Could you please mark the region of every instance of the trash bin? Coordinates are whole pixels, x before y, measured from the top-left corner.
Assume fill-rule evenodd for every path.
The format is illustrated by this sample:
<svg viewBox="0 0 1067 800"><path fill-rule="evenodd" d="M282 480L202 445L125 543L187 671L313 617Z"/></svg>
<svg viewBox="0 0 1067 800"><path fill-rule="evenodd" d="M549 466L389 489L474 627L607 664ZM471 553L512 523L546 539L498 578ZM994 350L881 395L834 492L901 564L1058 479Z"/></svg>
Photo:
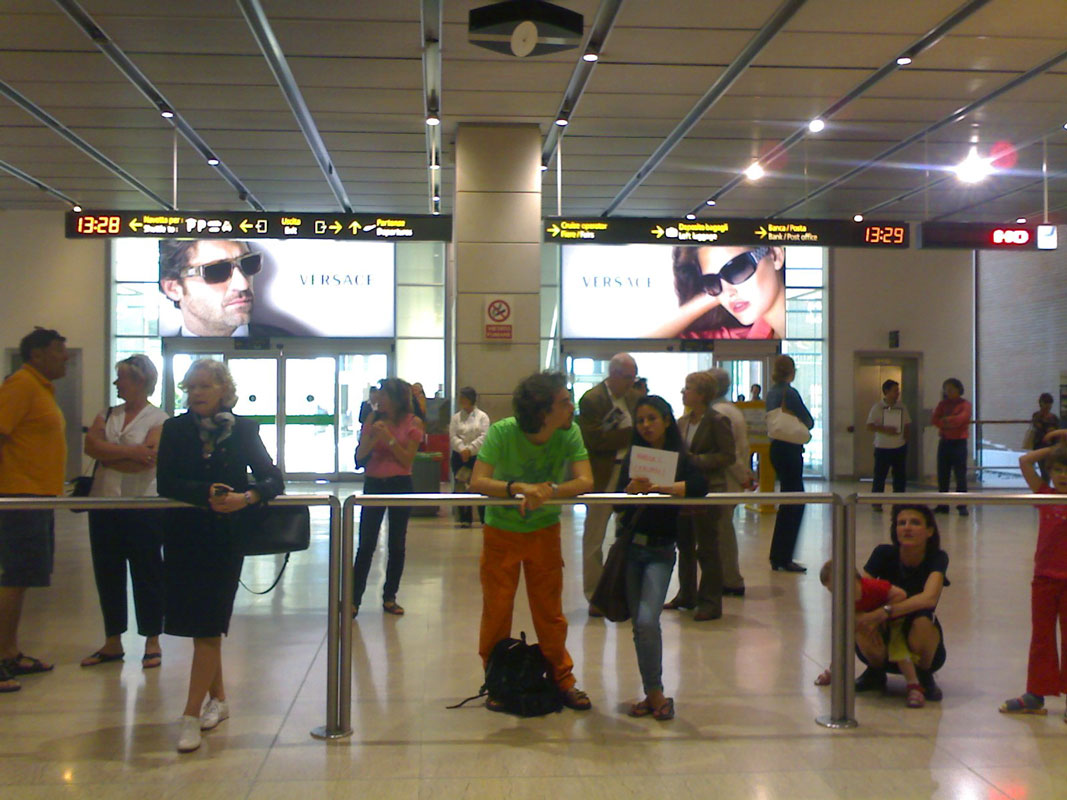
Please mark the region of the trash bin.
<svg viewBox="0 0 1067 800"><path fill-rule="evenodd" d="M441 453L431 452L417 452L412 467L412 480L415 493L440 493L440 462L442 458ZM412 509L412 516L425 517L436 516L439 511L439 506L419 506Z"/></svg>

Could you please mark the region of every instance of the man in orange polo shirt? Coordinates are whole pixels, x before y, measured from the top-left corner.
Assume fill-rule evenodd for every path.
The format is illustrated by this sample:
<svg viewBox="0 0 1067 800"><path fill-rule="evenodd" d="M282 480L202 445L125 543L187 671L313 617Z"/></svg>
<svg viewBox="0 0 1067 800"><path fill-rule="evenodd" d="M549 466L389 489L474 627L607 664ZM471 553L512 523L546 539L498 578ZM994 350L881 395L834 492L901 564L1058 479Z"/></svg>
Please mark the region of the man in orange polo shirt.
<svg viewBox="0 0 1067 800"><path fill-rule="evenodd" d="M0 385L0 496L56 496L62 494L66 456L65 423L62 413L55 401L52 381L65 376L68 357L64 338L58 332L38 327L20 341L20 350L23 366ZM24 596L27 588L49 586L52 569L54 548L53 510L0 510L0 693L18 691L21 687L17 676L52 670L53 666L19 651L17 637Z"/></svg>

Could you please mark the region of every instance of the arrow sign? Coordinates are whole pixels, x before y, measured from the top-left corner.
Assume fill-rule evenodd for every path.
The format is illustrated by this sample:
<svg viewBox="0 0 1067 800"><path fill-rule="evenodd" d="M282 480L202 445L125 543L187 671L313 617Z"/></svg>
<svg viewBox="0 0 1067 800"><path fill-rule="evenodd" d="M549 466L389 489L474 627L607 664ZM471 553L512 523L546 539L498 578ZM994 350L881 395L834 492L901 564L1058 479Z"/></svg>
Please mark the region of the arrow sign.
<svg viewBox="0 0 1067 800"><path fill-rule="evenodd" d="M335 220L329 225L329 229L335 234L339 233L343 227L339 221Z"/></svg>
<svg viewBox="0 0 1067 800"><path fill-rule="evenodd" d="M560 232L560 228L556 224L552 224L547 230L552 237L556 237Z"/></svg>
<svg viewBox="0 0 1067 800"><path fill-rule="evenodd" d="M246 233L255 226L251 223L248 219L243 219L238 227L242 230L242 232Z"/></svg>
<svg viewBox="0 0 1067 800"><path fill-rule="evenodd" d="M665 231L661 226L657 225L651 231L657 239L664 237Z"/></svg>
<svg viewBox="0 0 1067 800"><path fill-rule="evenodd" d="M348 226L352 233L356 234L362 227L358 221L352 221Z"/></svg>
<svg viewBox="0 0 1067 800"><path fill-rule="evenodd" d="M130 228L135 231L136 231L143 226L143 223L136 219L132 219L129 223Z"/></svg>
<svg viewBox="0 0 1067 800"><path fill-rule="evenodd" d="M766 237L767 232L763 226L760 227L753 232L762 239Z"/></svg>

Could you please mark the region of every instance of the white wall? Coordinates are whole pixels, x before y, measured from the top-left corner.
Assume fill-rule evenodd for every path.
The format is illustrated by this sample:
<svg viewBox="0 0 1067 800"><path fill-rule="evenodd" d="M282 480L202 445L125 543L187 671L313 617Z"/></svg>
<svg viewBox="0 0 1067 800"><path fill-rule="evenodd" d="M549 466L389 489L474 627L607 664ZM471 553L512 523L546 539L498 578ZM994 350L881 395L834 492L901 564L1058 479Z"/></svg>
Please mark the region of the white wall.
<svg viewBox="0 0 1067 800"><path fill-rule="evenodd" d="M830 293L831 311L829 333L832 356L829 399L833 413L831 439L834 478L853 476L853 440L846 428L854 423L853 376L855 351L887 350L889 330L900 330L900 351L922 352L922 376L923 406L915 421L923 425L923 473L931 482L936 472L936 430L928 426L930 413L939 400L943 379L955 376L964 382L969 398L974 386L974 287L973 252L960 250L909 250L904 252L885 250L838 249L831 252Z"/></svg>
<svg viewBox="0 0 1067 800"><path fill-rule="evenodd" d="M64 239L64 210L52 211L0 211L0 350L18 347L19 340L36 325L57 330L66 337L68 347L82 349L82 419L88 421L107 404L107 278L106 249L104 240Z"/></svg>

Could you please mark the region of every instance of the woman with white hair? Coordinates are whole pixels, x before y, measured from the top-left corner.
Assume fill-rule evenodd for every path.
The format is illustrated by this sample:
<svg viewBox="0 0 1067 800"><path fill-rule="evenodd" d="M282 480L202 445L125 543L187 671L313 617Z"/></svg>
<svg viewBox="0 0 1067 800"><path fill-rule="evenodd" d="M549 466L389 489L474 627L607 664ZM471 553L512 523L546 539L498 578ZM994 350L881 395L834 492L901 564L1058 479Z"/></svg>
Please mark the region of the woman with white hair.
<svg viewBox="0 0 1067 800"><path fill-rule="evenodd" d="M732 382L729 373L723 368L713 368L707 371L715 384L716 389L711 408L728 419L734 437L735 449L735 461L725 469L726 479L726 492L735 493L752 487L753 477L749 466L750 457L746 423L743 414L728 398ZM733 517L736 506L722 506L719 521L719 546L723 569L723 595L744 596L745 591L744 579L740 572L736 530L733 524Z"/></svg>
<svg viewBox="0 0 1067 800"><path fill-rule="evenodd" d="M89 511L90 548L106 638L103 646L81 661L83 668L124 660L122 635L127 629L127 564L130 574L139 636L146 637L142 666L146 669L160 667L162 656L158 635L162 632L163 602L162 532L159 511L146 509L111 510ZM96 460L90 497L139 497L156 495L156 455L162 427L169 415L148 401L159 375L150 358L138 353L118 362L114 384L123 403L98 414L85 437L84 452Z"/></svg>
<svg viewBox="0 0 1067 800"><path fill-rule="evenodd" d="M271 499L284 491L283 476L271 460L259 436L258 422L232 414L238 395L229 369L220 361L201 359L191 365L179 387L187 394L188 412L165 422L159 445L158 486L160 495L191 504L197 508L166 509L164 529L164 570L165 574L164 633L193 639L194 648L187 701L181 722L178 752L194 751L201 745L201 731L212 729L229 716L221 659L221 638L227 634L244 556L234 548L234 513ZM255 481L248 480L250 467Z"/></svg>

